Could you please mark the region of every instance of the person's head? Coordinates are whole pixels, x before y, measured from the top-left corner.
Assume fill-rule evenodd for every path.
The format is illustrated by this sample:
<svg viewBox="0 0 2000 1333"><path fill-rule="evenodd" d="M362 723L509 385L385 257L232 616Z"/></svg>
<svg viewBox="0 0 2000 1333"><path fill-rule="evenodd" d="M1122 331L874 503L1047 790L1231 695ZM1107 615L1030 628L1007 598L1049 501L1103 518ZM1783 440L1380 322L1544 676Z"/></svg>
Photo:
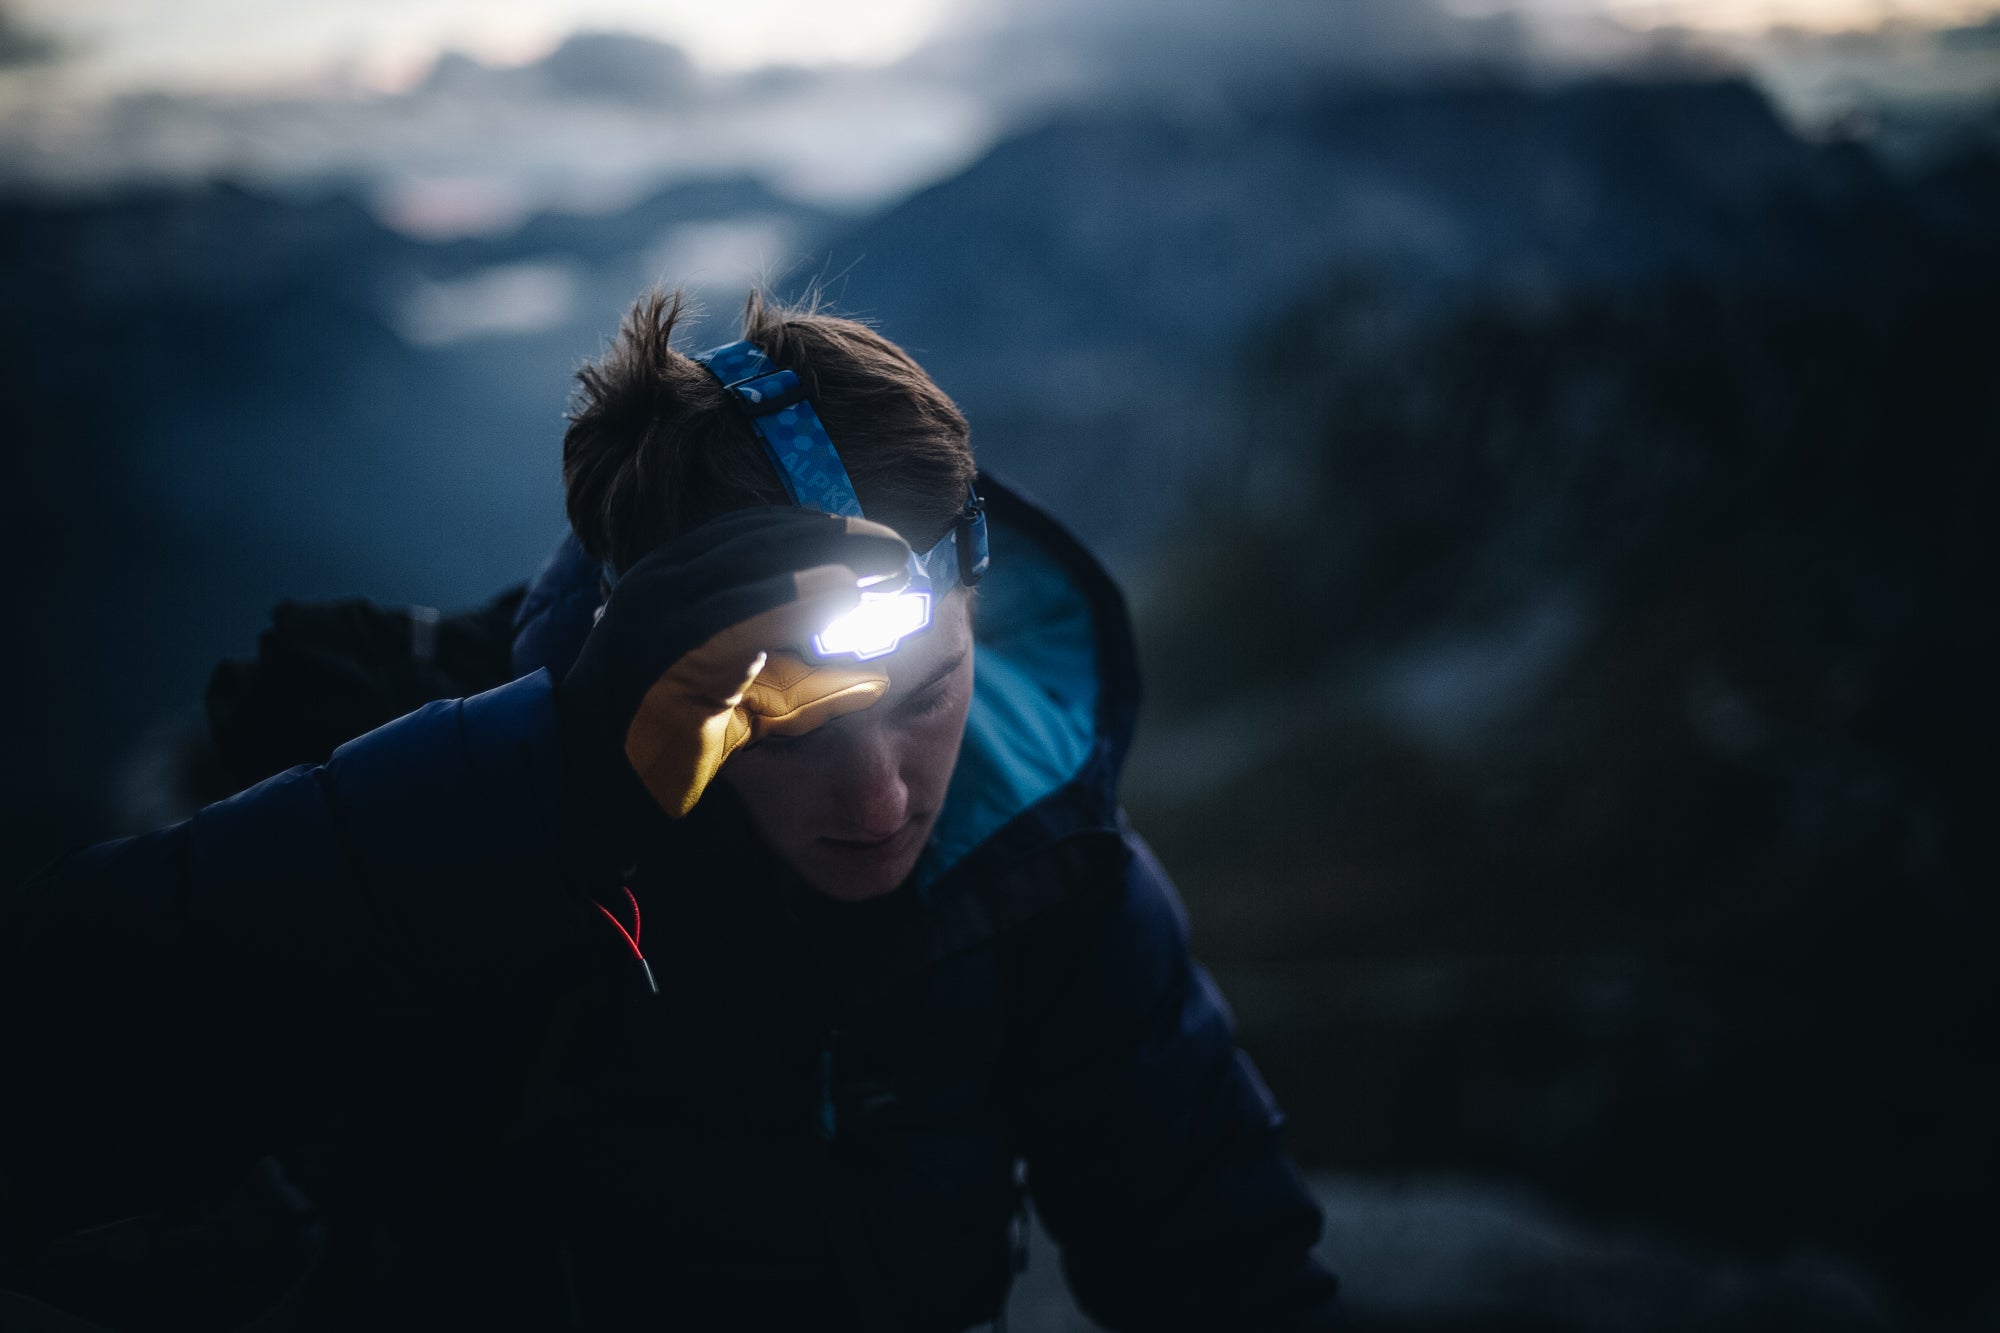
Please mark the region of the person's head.
<svg viewBox="0 0 2000 1333"><path fill-rule="evenodd" d="M721 771L771 844L819 891L845 900L878 896L899 884L914 864L938 815L958 751L971 692L971 631L967 592L959 588L937 606L932 627L880 662L890 677L889 693L874 706L789 741L772 737L733 756ZM707 370L671 345L686 308L682 294L653 292L636 303L604 357L581 368L562 455L567 507L573 530L587 552L621 572L649 551L732 509L791 502L763 445L738 403ZM775 366L795 372L838 451L866 515L896 529L917 551L926 550L953 526L975 472L967 425L957 408L906 352L864 325L808 307L785 307L753 294L745 312L742 336L758 344Z"/></svg>

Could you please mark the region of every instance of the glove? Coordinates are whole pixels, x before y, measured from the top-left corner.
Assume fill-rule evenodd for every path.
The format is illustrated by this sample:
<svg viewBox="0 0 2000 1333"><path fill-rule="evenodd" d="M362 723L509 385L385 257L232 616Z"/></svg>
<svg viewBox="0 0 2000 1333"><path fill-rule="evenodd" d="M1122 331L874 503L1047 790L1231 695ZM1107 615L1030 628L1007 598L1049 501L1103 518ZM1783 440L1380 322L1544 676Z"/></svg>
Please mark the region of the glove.
<svg viewBox="0 0 2000 1333"><path fill-rule="evenodd" d="M810 664L785 648L803 644L833 618L859 604L860 578L898 575L907 568L909 548L893 530L871 521L788 507L733 511L648 554L624 573L557 694L566 806L599 838L612 832L604 823L631 814L638 787L659 810L676 819L691 811L730 753L765 734L797 735L874 703L887 691L887 673L858 664Z"/></svg>

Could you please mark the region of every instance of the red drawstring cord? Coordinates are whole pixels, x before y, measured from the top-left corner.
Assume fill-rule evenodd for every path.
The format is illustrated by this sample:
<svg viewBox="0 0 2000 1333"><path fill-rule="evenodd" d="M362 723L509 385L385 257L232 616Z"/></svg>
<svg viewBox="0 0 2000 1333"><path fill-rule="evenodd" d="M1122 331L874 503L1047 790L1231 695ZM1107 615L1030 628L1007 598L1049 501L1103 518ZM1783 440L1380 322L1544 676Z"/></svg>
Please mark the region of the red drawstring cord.
<svg viewBox="0 0 2000 1333"><path fill-rule="evenodd" d="M631 908L634 920L632 928L628 931L621 921L608 908L593 899L593 904L614 926L630 947L635 958L644 963L644 958L639 942L642 923L638 904L629 887L621 887Z"/></svg>
<svg viewBox="0 0 2000 1333"><path fill-rule="evenodd" d="M633 915L633 927L628 931L618 917L602 904L593 900L593 904L614 926L625 940L634 957L640 964L651 991L655 994L659 993L658 985L649 964L641 951L639 941L642 921L637 899L628 886L621 886Z"/></svg>

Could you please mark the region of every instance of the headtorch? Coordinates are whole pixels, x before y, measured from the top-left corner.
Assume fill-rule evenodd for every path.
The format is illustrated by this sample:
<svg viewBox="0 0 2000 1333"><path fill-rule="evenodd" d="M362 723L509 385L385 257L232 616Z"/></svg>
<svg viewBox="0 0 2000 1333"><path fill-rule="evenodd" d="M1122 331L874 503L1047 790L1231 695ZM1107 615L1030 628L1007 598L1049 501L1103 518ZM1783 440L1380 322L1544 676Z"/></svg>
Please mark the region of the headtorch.
<svg viewBox="0 0 2000 1333"><path fill-rule="evenodd" d="M901 587L893 590L878 590L896 576L863 581L860 605L839 617L812 638L811 649L820 658L848 656L864 661L891 653L903 639L929 626L932 613L932 596L930 580L917 570L918 561L913 553Z"/></svg>
<svg viewBox="0 0 2000 1333"><path fill-rule="evenodd" d="M775 368L756 343L741 339L693 357L713 374L748 412L794 504L841 516L864 517L857 495L827 431L793 371ZM987 570L988 556L984 501L969 485L965 505L948 532L926 552L911 554L906 571L863 582L860 605L834 620L811 639L810 652L822 659L849 657L865 661L892 653L902 640L929 627L935 606L955 585L974 586Z"/></svg>

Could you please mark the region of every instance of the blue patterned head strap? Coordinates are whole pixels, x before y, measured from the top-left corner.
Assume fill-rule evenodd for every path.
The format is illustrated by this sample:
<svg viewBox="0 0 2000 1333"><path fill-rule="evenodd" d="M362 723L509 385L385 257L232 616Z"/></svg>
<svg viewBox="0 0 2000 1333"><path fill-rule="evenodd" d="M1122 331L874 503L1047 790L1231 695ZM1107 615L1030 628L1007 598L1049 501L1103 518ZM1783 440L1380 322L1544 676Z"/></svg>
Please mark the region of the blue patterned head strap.
<svg viewBox="0 0 2000 1333"><path fill-rule="evenodd" d="M693 358L719 380L749 414L794 504L841 516L864 517L857 495L827 431L793 371L775 369L760 347L749 340L739 340L697 355ZM909 589L941 596L957 585L972 587L985 575L989 562L984 500L969 483L965 505L951 528L927 552L911 554ZM603 566L603 588L608 592L619 580L615 567L607 560Z"/></svg>
<svg viewBox="0 0 2000 1333"><path fill-rule="evenodd" d="M759 346L749 340L737 340L693 357L729 390L749 414L794 504L842 516L864 517L858 497L828 433L793 371L776 369ZM912 559L912 586L929 586L940 596L955 585L973 586L987 572L988 556L984 501L970 485L965 506L953 528L930 549Z"/></svg>
<svg viewBox="0 0 2000 1333"><path fill-rule="evenodd" d="M828 433L794 372L775 368L757 344L742 339L694 356L738 399L750 416L794 504L841 516L860 517L864 515L857 495Z"/></svg>

